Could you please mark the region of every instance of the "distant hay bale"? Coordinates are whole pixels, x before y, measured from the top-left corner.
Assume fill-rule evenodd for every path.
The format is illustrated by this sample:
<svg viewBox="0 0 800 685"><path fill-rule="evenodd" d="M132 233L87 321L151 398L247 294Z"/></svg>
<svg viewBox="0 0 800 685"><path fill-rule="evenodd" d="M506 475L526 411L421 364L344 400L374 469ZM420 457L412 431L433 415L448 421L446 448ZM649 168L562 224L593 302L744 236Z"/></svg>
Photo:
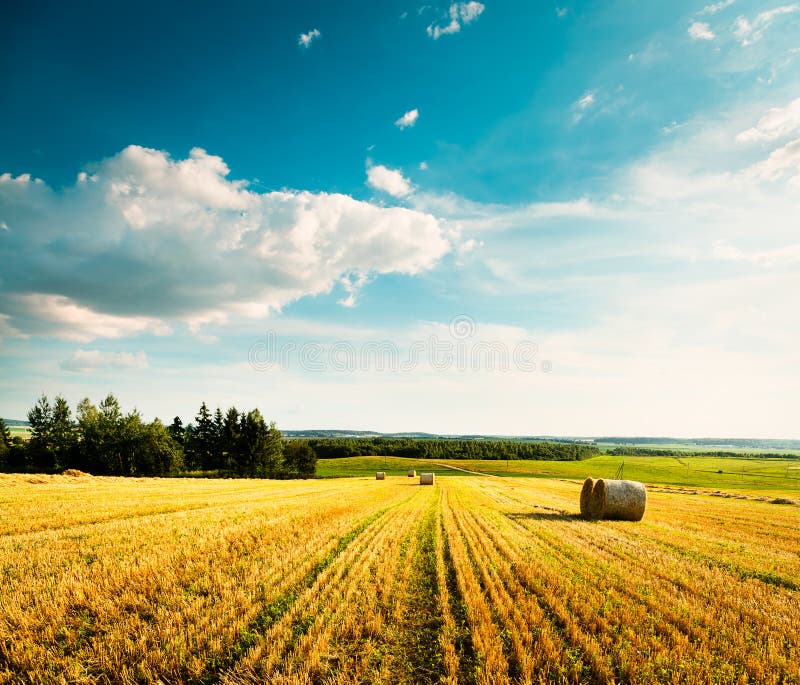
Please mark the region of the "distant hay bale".
<svg viewBox="0 0 800 685"><path fill-rule="evenodd" d="M583 517L589 517L590 505L593 490L596 480L590 477L584 481L580 496L580 512Z"/></svg>
<svg viewBox="0 0 800 685"><path fill-rule="evenodd" d="M435 480L435 473L420 473L420 485L433 485Z"/></svg>
<svg viewBox="0 0 800 685"><path fill-rule="evenodd" d="M376 475L376 480L384 480L386 476L385 472L377 472Z"/></svg>
<svg viewBox="0 0 800 685"><path fill-rule="evenodd" d="M590 498L585 509L585 517L595 519L637 521L641 520L645 511L647 498L645 485L635 481L604 479L594 481ZM584 493L582 490L582 514L584 510L583 501ZM584 482L584 490L588 487Z"/></svg>
<svg viewBox="0 0 800 685"><path fill-rule="evenodd" d="M91 477L91 474L86 473L77 469L65 469L61 475L75 477Z"/></svg>
<svg viewBox="0 0 800 685"><path fill-rule="evenodd" d="M409 471L408 469L407 476L410 477L416 477L416 470L412 469L410 469Z"/></svg>

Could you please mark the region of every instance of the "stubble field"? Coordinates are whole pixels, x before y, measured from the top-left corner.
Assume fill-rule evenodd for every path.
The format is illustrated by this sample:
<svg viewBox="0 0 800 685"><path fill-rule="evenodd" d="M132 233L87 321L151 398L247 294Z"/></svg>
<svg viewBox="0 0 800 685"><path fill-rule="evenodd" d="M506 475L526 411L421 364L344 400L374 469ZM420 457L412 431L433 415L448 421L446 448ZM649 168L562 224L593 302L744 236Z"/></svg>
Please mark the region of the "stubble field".
<svg viewBox="0 0 800 685"><path fill-rule="evenodd" d="M651 487L647 512L642 522L586 522L577 517L580 481L455 475L438 477L433 488L407 477L330 479L318 481L181 480L0 476L0 682L326 683L516 683L561 682L800 683L800 506L750 498L723 498Z"/></svg>

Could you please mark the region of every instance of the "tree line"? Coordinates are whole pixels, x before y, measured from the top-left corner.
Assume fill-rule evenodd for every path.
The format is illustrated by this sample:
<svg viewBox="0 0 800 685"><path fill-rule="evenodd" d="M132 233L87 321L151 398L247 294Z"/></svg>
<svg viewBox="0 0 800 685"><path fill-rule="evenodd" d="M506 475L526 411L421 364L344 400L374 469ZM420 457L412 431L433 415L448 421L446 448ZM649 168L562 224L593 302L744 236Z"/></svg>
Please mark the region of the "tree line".
<svg viewBox="0 0 800 685"><path fill-rule="evenodd" d="M179 416L167 427L157 418L147 424L136 410L124 414L116 397L110 393L97 407L87 398L78 403L74 417L69 405L63 397L57 396L52 404L44 394L28 413L30 439L26 441L11 436L7 426L0 419L0 470L56 473L68 469L77 469L97 475L132 476L175 476L188 474L264 478L314 477L317 459L308 445L284 441L274 422L267 423L258 409L240 413L234 406L223 413L218 407L213 415L203 401L194 422L184 426Z"/></svg>
<svg viewBox="0 0 800 685"><path fill-rule="evenodd" d="M374 437L370 438L332 438L300 440L296 438L290 442L306 442L318 459L339 458L362 456L393 456L420 459L466 459L507 460L563 460L572 461L597 456L602 452L594 445L574 443L536 442L523 442L512 440L472 440L437 438L396 438Z"/></svg>
<svg viewBox="0 0 800 685"><path fill-rule="evenodd" d="M800 459L800 455L796 454L779 452L770 452L750 453L718 450L716 451L682 450L620 446L609 450L607 454L615 456L639 456L662 457L686 457L690 456L701 457L724 457L763 459Z"/></svg>

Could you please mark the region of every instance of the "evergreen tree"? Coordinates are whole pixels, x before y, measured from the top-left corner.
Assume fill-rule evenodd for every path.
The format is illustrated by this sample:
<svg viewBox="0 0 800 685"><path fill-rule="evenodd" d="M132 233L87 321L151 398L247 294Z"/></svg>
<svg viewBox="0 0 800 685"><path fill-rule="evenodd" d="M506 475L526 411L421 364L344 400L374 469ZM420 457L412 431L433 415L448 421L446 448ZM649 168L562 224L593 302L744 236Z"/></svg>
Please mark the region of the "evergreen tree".
<svg viewBox="0 0 800 685"><path fill-rule="evenodd" d="M223 462L223 468L229 472L234 472L239 470L241 430L238 411L234 406L227 410L223 420L221 444L222 444Z"/></svg>
<svg viewBox="0 0 800 685"><path fill-rule="evenodd" d="M12 444L10 431L2 418L0 418L0 470L4 470L8 468L9 464L9 452L10 454Z"/></svg>
<svg viewBox="0 0 800 685"><path fill-rule="evenodd" d="M214 414L213 425L213 444L211 464L212 469L218 470L224 467L224 418L220 408L218 406Z"/></svg>
<svg viewBox="0 0 800 685"><path fill-rule="evenodd" d="M31 432L31 437L28 443L28 451L30 464L36 470L52 470L54 466L53 451L53 410L46 395L42 395L27 415Z"/></svg>
<svg viewBox="0 0 800 685"><path fill-rule="evenodd" d="M191 444L195 465L204 470L209 470L213 468L214 438L214 425L211 414L205 402L203 402L195 419L195 424L191 434Z"/></svg>
<svg viewBox="0 0 800 685"><path fill-rule="evenodd" d="M175 442L182 446L184 445L185 430L183 426L183 422L179 416L175 416L171 425L166 429Z"/></svg>

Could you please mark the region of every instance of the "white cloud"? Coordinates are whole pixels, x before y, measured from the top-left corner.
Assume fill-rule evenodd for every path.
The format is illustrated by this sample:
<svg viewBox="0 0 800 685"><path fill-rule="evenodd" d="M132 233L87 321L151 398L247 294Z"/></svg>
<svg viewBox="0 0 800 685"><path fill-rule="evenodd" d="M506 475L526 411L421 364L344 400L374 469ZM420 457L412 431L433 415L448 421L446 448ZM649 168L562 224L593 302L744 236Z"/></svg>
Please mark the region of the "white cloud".
<svg viewBox="0 0 800 685"><path fill-rule="evenodd" d="M708 23L695 21L690 26L688 29L689 36L694 40L703 40L708 41L712 40L717 36L712 32Z"/></svg>
<svg viewBox="0 0 800 685"><path fill-rule="evenodd" d="M300 47L307 48L316 40L321 37L321 32L315 28L306 33L301 33L298 38L298 44Z"/></svg>
<svg viewBox="0 0 800 685"><path fill-rule="evenodd" d="M396 126L402 130L408 127L413 127L417 121L419 116L418 109L415 108L406 112L399 118L394 122Z"/></svg>
<svg viewBox="0 0 800 685"><path fill-rule="evenodd" d="M661 132L665 135L669 135L673 133L684 125L673 120L670 124L661 128Z"/></svg>
<svg viewBox="0 0 800 685"><path fill-rule="evenodd" d="M144 352L133 353L127 352L114 352L78 349L74 352L70 358L61 361L59 365L61 369L78 373L94 373L102 371L143 370L149 367L147 356Z"/></svg>
<svg viewBox="0 0 800 685"><path fill-rule="evenodd" d="M169 326L158 318L145 316L122 316L104 313L79 304L72 299L61 295L42 293L9 295L5 305L17 321L23 322L29 332L54 336L68 341L81 342L89 342L98 338L122 338L145 334L164 336L170 332Z"/></svg>
<svg viewBox="0 0 800 685"><path fill-rule="evenodd" d="M735 0L719 0L721 1L705 6L698 14L705 15L712 15L734 4Z"/></svg>
<svg viewBox="0 0 800 685"><path fill-rule="evenodd" d="M7 172L0 175L0 184L14 184L23 187L31 183L37 184L41 184L44 182L40 179L31 177L31 175L27 173L21 174L15 178L9 173Z"/></svg>
<svg viewBox="0 0 800 685"><path fill-rule="evenodd" d="M478 203L454 194L441 194L419 193L411 197L411 204L417 209L448 217L452 221L456 221L465 231L477 233L530 228L539 222L562 218L609 218L615 215L615 210L594 203L585 198L563 202L540 202L518 205Z"/></svg>
<svg viewBox="0 0 800 685"><path fill-rule="evenodd" d="M769 158L754 164L746 172L756 178L772 182L786 178L792 184L800 187L800 138L770 152Z"/></svg>
<svg viewBox="0 0 800 685"><path fill-rule="evenodd" d="M368 274L360 273L353 273L343 277L340 282L342 286L347 293L347 297L341 299L336 302L344 307L353 308L356 304L356 299L359 293L363 288L371 279Z"/></svg>
<svg viewBox="0 0 800 685"><path fill-rule="evenodd" d="M771 267L781 264L791 264L800 262L800 244L792 244L773 249L744 250L730 245L725 240L719 240L714 245L712 254L715 259L722 261L747 262L761 267Z"/></svg>
<svg viewBox="0 0 800 685"><path fill-rule="evenodd" d="M344 195L287 190L263 193L250 190L246 182L227 179L228 169L222 159L195 148L187 159L173 160L165 152L132 146L92 167L95 183L80 182L60 192L30 181L0 177L0 219L14 228L1 234L0 259L4 264L0 292L0 315L9 316L7 324L22 332L59 336L76 341L165 333L178 322L194 327L235 317L262 317L303 296L330 292L346 274L419 273L433 267L452 247L450 235L439 220L430 214L400 207L382 207ZM375 167L371 177L376 186L398 197L409 193L412 187L399 172Z"/></svg>
<svg viewBox="0 0 800 685"><path fill-rule="evenodd" d="M588 91L578 99L572 106L573 112L573 122L576 123L582 119L587 110L591 108L596 103L596 91Z"/></svg>
<svg viewBox="0 0 800 685"><path fill-rule="evenodd" d="M738 134L735 139L740 142L763 141L775 140L800 130L800 98L793 101L783 108L773 108L761 117L756 125Z"/></svg>
<svg viewBox="0 0 800 685"><path fill-rule="evenodd" d="M388 168L382 165L367 166L367 183L373 188L384 192L395 197L401 198L407 196L413 191L409 180L403 176L400 171Z"/></svg>
<svg viewBox="0 0 800 685"><path fill-rule="evenodd" d="M427 31L428 35L437 40L440 36L458 33L462 27L467 25L474 21L482 14L485 9L485 5L474 0L467 2L458 2L450 5L448 15L449 23L443 26L436 24L432 24L428 26Z"/></svg>
<svg viewBox="0 0 800 685"><path fill-rule="evenodd" d="M577 108L581 110L585 110L589 108L595 101L595 92L588 92L580 98L576 103Z"/></svg>
<svg viewBox="0 0 800 685"><path fill-rule="evenodd" d="M770 10L762 12L756 16L752 21L743 16L737 18L734 34L740 40L742 45L746 46L761 40L765 32L771 25L776 17L796 12L800 9L800 5L796 4L780 6Z"/></svg>
<svg viewBox="0 0 800 685"><path fill-rule="evenodd" d="M568 8L566 7L556 7L556 13L558 17L559 18L565 18L568 12Z"/></svg>
<svg viewBox="0 0 800 685"><path fill-rule="evenodd" d="M419 169L423 171L428 170L428 165L426 161L422 161L419 165Z"/></svg>

